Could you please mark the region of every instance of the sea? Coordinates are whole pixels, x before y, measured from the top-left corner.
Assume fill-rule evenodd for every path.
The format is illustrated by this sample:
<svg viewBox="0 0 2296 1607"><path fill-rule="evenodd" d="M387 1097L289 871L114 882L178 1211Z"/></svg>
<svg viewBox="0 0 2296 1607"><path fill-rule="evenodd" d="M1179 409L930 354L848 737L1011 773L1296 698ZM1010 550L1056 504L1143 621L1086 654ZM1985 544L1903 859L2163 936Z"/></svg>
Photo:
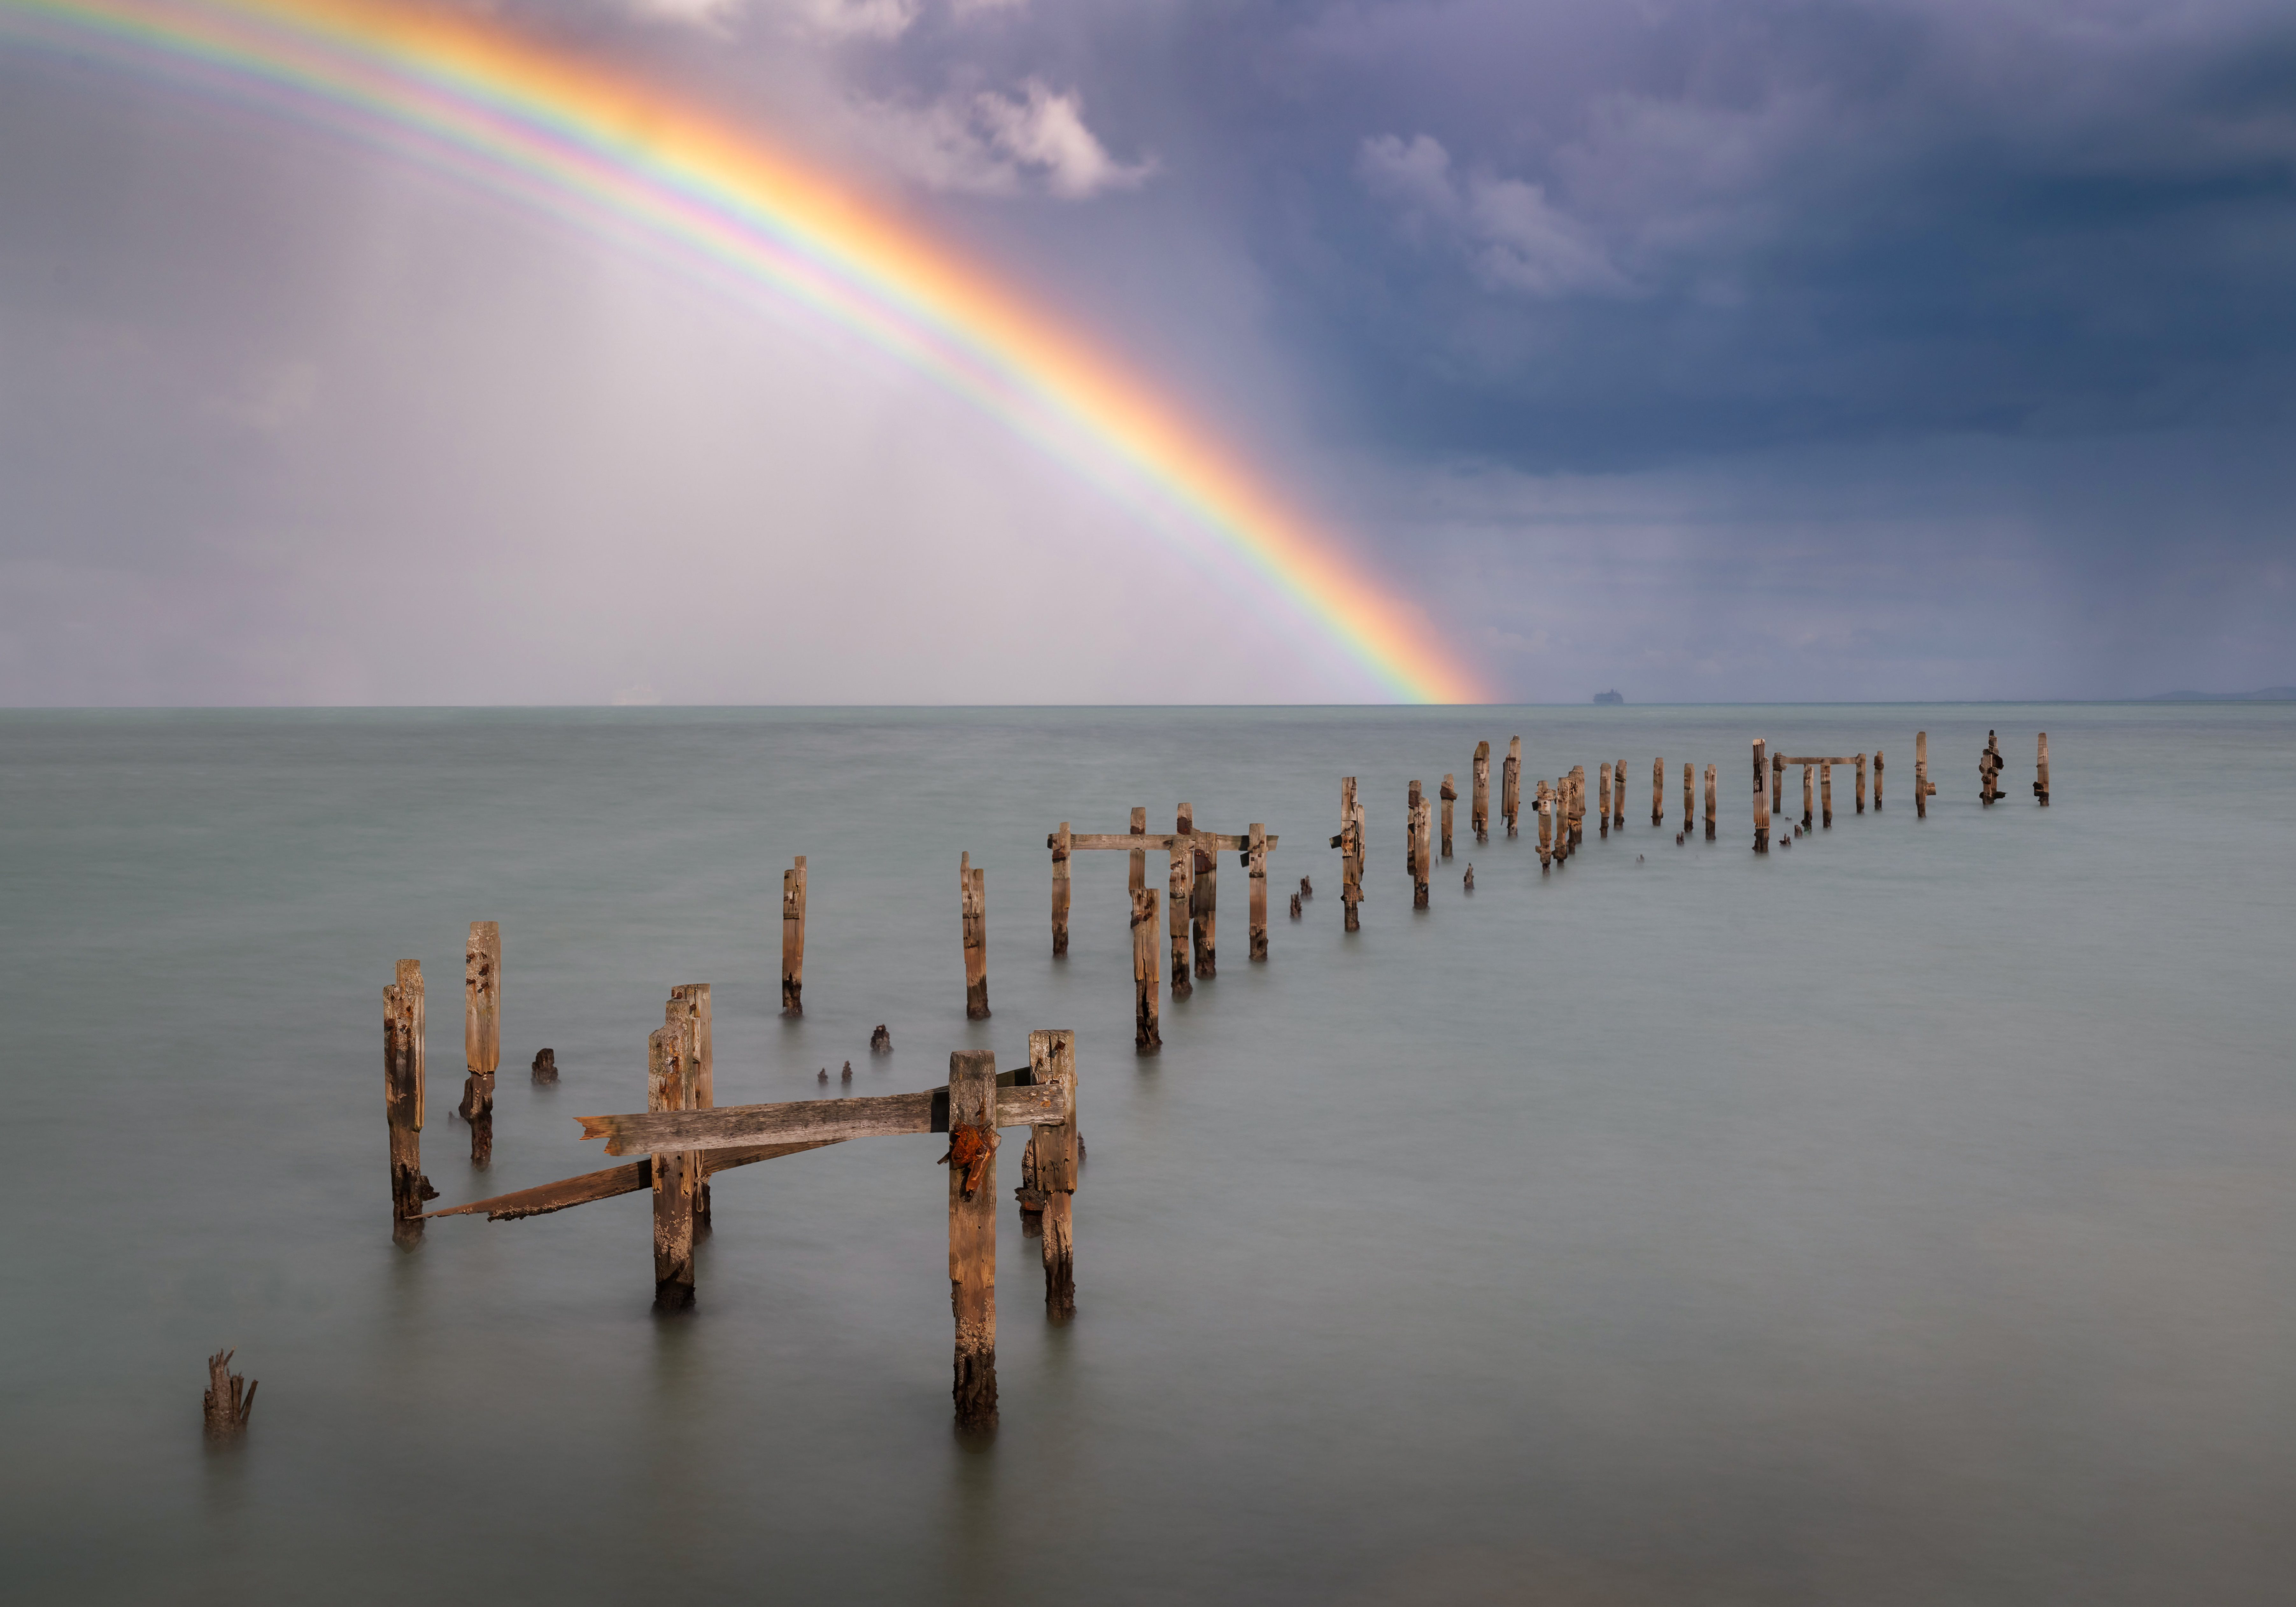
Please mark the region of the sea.
<svg viewBox="0 0 2296 1607"><path fill-rule="evenodd" d="M1451 1603L2283 1604L2296 1583L2296 705L1805 705L1797 707L67 711L0 713L0 1083L8 1132L0 1257L0 1592L11 1603ZM996 1433L954 1432L942 1138L871 1138L719 1174L691 1315L654 1314L648 1199L636 1194L524 1221L434 1220L412 1250L390 1236L381 993L404 956L428 980L426 1171L446 1206L611 1165L573 1119L644 1109L647 1039L673 984L711 984L719 1105L931 1088L965 1048L1023 1065L1031 1029L1075 1030L1086 1163L1074 1205L1077 1319L1055 1327L1016 1204L1017 1132L1000 1154ZM1050 953L1048 832L1124 831L1134 805L1166 831L1184 801L1203 831L1272 832L1269 955L1248 958L1246 878L1223 856L1218 974L1164 1007L1160 1054L1135 1053L1126 855L1077 856L1070 953ZM1591 808L1581 851L1542 871L1532 831L1473 839L1466 800L1474 746L1519 737L1527 785L1586 766ZM1836 771L1833 826L1751 853L1751 742L1792 754L1887 754L1879 808ZM490 1168L469 1161L456 1002L468 923L501 923L504 1052ZM1416 911L1406 869L1406 789L1458 780L1454 846ZM803 854L810 883L803 1017L780 1014L781 872ZM965 1020L959 856L986 869L989 1021ZM260 1390L242 1440L203 1439L206 1357L222 1349ZM1345 775L1368 814L1362 930L1344 932L1334 834ZM1680 840L1684 762L1719 771L1719 826ZM1624 761L1625 824L1596 832L1592 783ZM1980 804L1979 756L1992 731L2007 759L2001 802ZM1937 794L1916 819L1913 758L1923 730ZM2030 795L2038 732L2054 765L2049 808ZM1655 758L1669 767L1663 824L1649 821Z"/></svg>

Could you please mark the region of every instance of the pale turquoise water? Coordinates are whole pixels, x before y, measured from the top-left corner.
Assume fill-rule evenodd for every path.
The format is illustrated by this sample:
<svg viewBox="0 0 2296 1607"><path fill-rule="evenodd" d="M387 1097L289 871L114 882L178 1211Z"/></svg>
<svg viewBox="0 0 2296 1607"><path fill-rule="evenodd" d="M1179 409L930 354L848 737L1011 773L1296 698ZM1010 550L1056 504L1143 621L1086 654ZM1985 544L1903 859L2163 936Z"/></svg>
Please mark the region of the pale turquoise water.
<svg viewBox="0 0 2296 1607"><path fill-rule="evenodd" d="M0 1546L9 1600L29 1602L844 1602L2282 1603L2296 1573L2296 709L1996 707L1487 710L15 714L0 716L0 992L10 1135L0 1356ZM644 1039L672 982L714 983L719 1102L804 1097L849 1057L862 1092L927 1087L967 1045L1019 1063L1031 1026L1077 1029L1090 1160L1077 1206L1078 1322L1044 1328L1034 1249L1004 1211L999 1439L969 1452L949 1434L945 1187L930 1137L861 1143L723 1176L693 1321L652 1317L646 1204L634 1197L525 1223L440 1222L411 1256L388 1238L379 994L399 955L422 958L432 996L427 1170L450 1202L606 1164L569 1118L642 1104ZM1312 873L1321 895L1247 964L1242 877L1226 871L1222 974L1167 1015L1161 1058L1135 1060L1121 857L1080 861L1072 955L1048 959L1046 831L1168 820L1182 798L1208 828L1275 830L1275 886ZM1529 840L1467 844L1415 916L1403 869L1403 792L1520 732L1533 775L1626 756L1634 777L1624 833L1543 879ZM1888 750L1890 802L1785 854L1749 854L1747 741L1760 734L1794 751ZM455 1124L461 943L472 918L503 923L506 1047L493 1173L473 1177ZM1722 838L1681 848L1646 824L1651 756L1722 767ZM1341 774L1362 777L1374 857L1363 933L1343 939L1332 851ZM954 876L961 849L988 868L991 1023L965 1024ZM198 1432L205 1354L230 1343L262 1390L246 1444L211 1455ZM812 867L807 1017L777 1019L779 869L800 851ZM1973 759L1989 726L2012 758L2007 802L1980 812ZM1912 732L1927 727L1941 793L1915 824ZM2027 797L2033 730L2052 734L2055 807ZM521 1069L548 1043L564 1082L535 1091Z"/></svg>

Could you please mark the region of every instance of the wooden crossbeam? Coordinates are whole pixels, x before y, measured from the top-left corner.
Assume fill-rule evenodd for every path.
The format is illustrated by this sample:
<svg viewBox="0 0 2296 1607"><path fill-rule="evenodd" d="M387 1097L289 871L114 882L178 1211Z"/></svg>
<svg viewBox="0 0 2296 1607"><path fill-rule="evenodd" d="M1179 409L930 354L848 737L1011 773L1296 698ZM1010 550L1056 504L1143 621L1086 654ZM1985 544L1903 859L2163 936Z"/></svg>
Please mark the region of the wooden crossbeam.
<svg viewBox="0 0 2296 1607"><path fill-rule="evenodd" d="M1195 847L1216 852L1247 852L1251 845L1250 836L1198 832L1187 834L1070 833L1067 845L1070 851L1106 850L1139 851L1145 849L1170 853L1176 841L1192 841ZM1061 846L1058 832L1047 835L1047 849L1056 849ZM1271 850L1277 846L1278 837L1271 832L1265 837L1266 847Z"/></svg>
<svg viewBox="0 0 2296 1607"><path fill-rule="evenodd" d="M668 1111L578 1119L585 1139L605 1137L607 1154L736 1148L765 1143L808 1143L948 1130L947 1091L945 1087L912 1094L724 1107L709 1111ZM1054 1125L1067 1120L1067 1098L1062 1087L1016 1085L998 1087L995 1115L997 1127Z"/></svg>
<svg viewBox="0 0 2296 1607"><path fill-rule="evenodd" d="M550 1213L570 1207L652 1189L651 1156L644 1160L424 1214L426 1218L484 1213L489 1220L513 1220ZM840 1140L817 1140L710 1150L701 1158L704 1177L736 1167L827 1146Z"/></svg>
<svg viewBox="0 0 2296 1607"><path fill-rule="evenodd" d="M1847 757L1812 757L1776 756L1773 761L1775 766L1839 766L1849 767L1857 765L1865 756L1858 755Z"/></svg>

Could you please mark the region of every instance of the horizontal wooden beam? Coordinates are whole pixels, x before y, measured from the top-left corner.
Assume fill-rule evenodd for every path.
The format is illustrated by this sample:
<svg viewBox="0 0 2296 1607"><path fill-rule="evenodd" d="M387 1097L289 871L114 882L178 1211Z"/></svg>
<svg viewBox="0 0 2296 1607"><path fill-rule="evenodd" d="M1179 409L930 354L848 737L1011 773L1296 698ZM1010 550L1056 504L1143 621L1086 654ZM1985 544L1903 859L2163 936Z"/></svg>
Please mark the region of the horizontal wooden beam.
<svg viewBox="0 0 2296 1607"><path fill-rule="evenodd" d="M520 1219L629 1193L649 1191L652 1186L652 1160L647 1159L424 1214L425 1219L482 1212L491 1220ZM704 1177L733 1168L824 1147L836 1140L766 1144L709 1151L703 1159Z"/></svg>
<svg viewBox="0 0 2296 1607"><path fill-rule="evenodd" d="M912 1094L724 1107L709 1110L578 1118L585 1139L604 1137L608 1154L648 1153L669 1151L726 1149L766 1143L808 1144L947 1130L947 1095L946 1087ZM995 1115L998 1127L1056 1125L1067 1119L1065 1095L1058 1086L1000 1086Z"/></svg>
<svg viewBox="0 0 2296 1607"><path fill-rule="evenodd" d="M1863 755L1846 757L1807 757L1780 756L1775 762L1787 766L1853 766L1864 758Z"/></svg>
<svg viewBox="0 0 2296 1607"><path fill-rule="evenodd" d="M1101 850L1131 851L1148 850L1169 853L1179 833L1134 835L1128 833L1070 833L1070 851ZM1198 832L1188 836L1197 847L1215 851L1245 852L1250 844L1247 836ZM1271 833L1265 836L1266 846L1272 850L1277 846L1278 837ZM1047 849L1058 848L1057 833L1047 835Z"/></svg>

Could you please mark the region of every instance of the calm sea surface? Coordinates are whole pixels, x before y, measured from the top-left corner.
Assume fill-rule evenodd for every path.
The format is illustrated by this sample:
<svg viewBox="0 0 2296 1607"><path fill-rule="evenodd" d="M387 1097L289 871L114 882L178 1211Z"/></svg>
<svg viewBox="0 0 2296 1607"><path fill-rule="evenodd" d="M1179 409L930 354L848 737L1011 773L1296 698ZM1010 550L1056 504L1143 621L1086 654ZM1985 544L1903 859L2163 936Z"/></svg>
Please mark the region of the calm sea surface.
<svg viewBox="0 0 2296 1607"><path fill-rule="evenodd" d="M697 1602L1469 1603L2284 1603L2296 1566L2296 708L1818 706L1746 709L15 713L0 716L0 1042L8 1133L0 1345L0 1595L21 1603ZM808 1098L850 1058L857 1093L927 1088L963 1046L1021 1064L1031 1027L1075 1028L1088 1162L1075 1208L1079 1319L1051 1331L1001 1156L1000 1435L984 1450L952 1436L942 1140L864 1141L721 1175L692 1319L656 1319L643 1195L513 1224L450 1218L406 1254L389 1237L380 996L398 956L419 956L430 986L426 1169L448 1204L610 1164L570 1118L644 1108L645 1039L673 983L713 983L719 1103ZM1270 890L1316 883L1300 924L1274 898L1272 960L1247 963L1244 877L1225 858L1221 974L1166 1013L1161 1056L1134 1056L1124 857L1079 856L1070 955L1049 958L1047 831L1121 831L1135 803L1162 830L1184 799L1207 830L1276 832ZM1458 841L1427 913L1410 909L1403 798L1520 733L1528 778L1628 760L1627 826L1544 876L1531 839ZM1764 859L1751 855L1749 741L1800 752L1888 751L1887 810L1858 817L1839 775L1834 829ZM459 978L467 922L502 923L505 1041L493 1168L475 1174L460 1124ZM955 870L961 850L987 869L992 1021L965 1022ZM199 1432L206 1354L227 1345L262 1389L245 1443L214 1453ZM800 852L811 866L805 1018L778 1018L779 872ZM1341 775L1360 776L1373 849L1361 934L1342 935L1333 832ZM1720 837L1677 848L1682 761L1720 767ZM1980 810L1975 759L1990 726L2010 758L2006 802ZM1940 792L1915 823L1912 735L1924 727ZM2054 807L2030 800L2034 731L2051 734ZM1668 826L1648 825L1650 764L1669 762ZM534 1089L524 1067L549 1045L563 1081Z"/></svg>

